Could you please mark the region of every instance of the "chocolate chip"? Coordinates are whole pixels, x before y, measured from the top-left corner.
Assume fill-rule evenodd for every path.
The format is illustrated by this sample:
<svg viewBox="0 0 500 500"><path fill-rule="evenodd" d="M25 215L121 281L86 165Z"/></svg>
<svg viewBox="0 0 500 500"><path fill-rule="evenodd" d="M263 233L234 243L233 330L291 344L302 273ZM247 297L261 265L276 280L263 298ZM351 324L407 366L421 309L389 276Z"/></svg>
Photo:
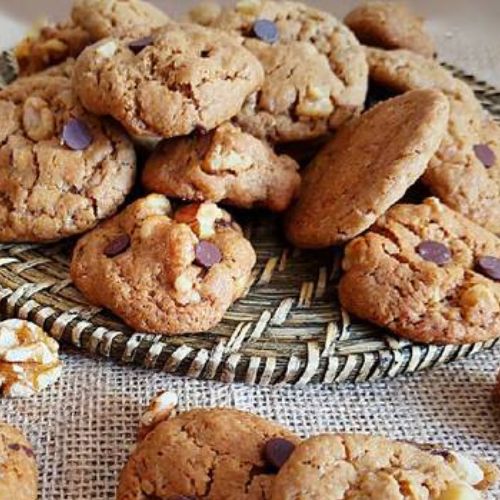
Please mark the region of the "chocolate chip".
<svg viewBox="0 0 500 500"><path fill-rule="evenodd" d="M266 444L264 450L264 456L267 463L274 471L279 471L291 455L295 448L295 444L283 438L272 438Z"/></svg>
<svg viewBox="0 0 500 500"><path fill-rule="evenodd" d="M144 37L131 42L128 45L129 49L135 54L139 54L143 49L153 44L153 37L149 36Z"/></svg>
<svg viewBox="0 0 500 500"><path fill-rule="evenodd" d="M26 446L22 446L23 450L29 458L30 457L34 457L34 454L33 449L30 448Z"/></svg>
<svg viewBox="0 0 500 500"><path fill-rule="evenodd" d="M450 250L446 246L441 243L434 241L427 240L423 242L418 245L417 250L418 254L424 259L428 261L432 262L438 265L443 265L451 260L451 254Z"/></svg>
<svg viewBox="0 0 500 500"><path fill-rule="evenodd" d="M220 249L214 244L210 242L206 241L202 241L195 247L195 262L200 265L208 269L214 265L220 263L222 259L222 255Z"/></svg>
<svg viewBox="0 0 500 500"><path fill-rule="evenodd" d="M483 164L486 168L490 168L495 164L496 160L496 156L494 152L488 145L484 144L477 144L479 145L474 145L473 149L476 156Z"/></svg>
<svg viewBox="0 0 500 500"><path fill-rule="evenodd" d="M130 237L126 234L124 234L119 236L113 240L105 247L104 252L105 256L112 258L126 251L129 247L131 242Z"/></svg>
<svg viewBox="0 0 500 500"><path fill-rule="evenodd" d="M12 443L8 445L8 448L15 451L19 451L21 449L21 445L17 443Z"/></svg>
<svg viewBox="0 0 500 500"><path fill-rule="evenodd" d="M500 259L492 256L481 256L477 261L477 268L480 273L496 281L500 281Z"/></svg>
<svg viewBox="0 0 500 500"><path fill-rule="evenodd" d="M253 26L253 32L255 36L261 40L270 44L276 43L279 39L279 34L278 29L275 23L269 20L264 19L256 20Z"/></svg>
<svg viewBox="0 0 500 500"><path fill-rule="evenodd" d="M64 126L62 133L62 142L71 149L77 151L84 150L89 147L93 140L89 129L85 123L78 119L70 119Z"/></svg>

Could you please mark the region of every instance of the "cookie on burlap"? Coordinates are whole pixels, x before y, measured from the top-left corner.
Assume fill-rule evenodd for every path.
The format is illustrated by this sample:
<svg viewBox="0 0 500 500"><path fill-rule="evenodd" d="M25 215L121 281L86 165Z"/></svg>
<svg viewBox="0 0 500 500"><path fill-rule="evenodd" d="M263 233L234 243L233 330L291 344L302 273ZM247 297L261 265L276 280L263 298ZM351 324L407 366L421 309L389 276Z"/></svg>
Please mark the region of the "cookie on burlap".
<svg viewBox="0 0 500 500"><path fill-rule="evenodd" d="M424 172L430 159L437 149L445 131L448 118L448 102L440 92L431 90L410 92L379 104L339 131L305 170L298 202L291 208L286 221L286 235L295 246L306 248L322 248L348 241L365 230L394 203L401 199L407 190Z"/></svg>
<svg viewBox="0 0 500 500"><path fill-rule="evenodd" d="M412 12L403 3L383 1L371 1L357 7L345 17L344 22L355 34L358 39L365 45L389 49L406 49L420 54L425 57L432 58L435 53L434 42L425 30L423 19Z"/></svg>
<svg viewBox="0 0 500 500"><path fill-rule="evenodd" d="M4 423L0 423L0 498L6 500L14 499L19 500L36 500L38 496L37 494L38 474L37 467L32 447L22 433L16 429Z"/></svg>
<svg viewBox="0 0 500 500"><path fill-rule="evenodd" d="M89 114L82 109L72 90L71 80L63 76L42 75L19 79L0 92L0 114L2 118L0 126L0 242L42 242L56 240L90 230L100 220L108 217L115 212L131 189L134 181L136 160L132 143L117 125Z"/></svg>
<svg viewBox="0 0 500 500"><path fill-rule="evenodd" d="M268 144L244 132L229 123L225 123L211 132L203 135L197 134L165 141L158 146L147 162L142 177L143 185L150 191L186 200L220 202L244 208L259 206L279 212L285 210L297 194L300 183L297 163L291 158L285 155L278 156Z"/></svg>
<svg viewBox="0 0 500 500"><path fill-rule="evenodd" d="M308 439L299 444L279 472L273 484L271 500L309 500L340 499L351 500L359 499L368 500L438 499L442 500L481 499L481 494L474 486L477 479L476 474L464 476L452 468L443 456L425 451L411 444L393 441L386 438L359 434L325 434ZM481 468L467 458L467 466L472 467L475 473Z"/></svg>
<svg viewBox="0 0 500 500"><path fill-rule="evenodd" d="M234 6L223 9L216 16L209 7L200 7L190 13L194 21L244 36L246 46L261 62L267 74L263 88L249 97L235 120L243 129L258 137L268 139L274 142L287 142L312 139L336 129L362 109L367 89L367 71L366 58L362 48L350 30L330 14L298 2L258 0L254 1L242 0Z"/></svg>
<svg viewBox="0 0 500 500"><path fill-rule="evenodd" d="M368 231L347 246L343 264L345 273L340 282L339 297L344 308L357 316L389 329L396 334L418 342L445 344L465 344L489 340L500 336L500 239L491 233L448 208L433 197L418 205L396 205Z"/></svg>
<svg viewBox="0 0 500 500"><path fill-rule="evenodd" d="M170 24L155 31L150 38L132 41L113 39L106 39L86 49L77 61L74 78L74 86L84 106L98 115L112 115L132 133L138 135L153 135L167 138L189 134L195 130L210 130L237 114L247 96L261 86L264 76L261 64L250 52L243 48L239 39L201 26L185 24Z"/></svg>
<svg viewBox="0 0 500 500"><path fill-rule="evenodd" d="M265 460L266 443L275 438L284 438L291 443L298 443L298 438L281 426L252 414L232 409L200 409L187 412L159 424L138 445L121 473L117 496L117 500L126 500L150 498L189 498L219 500L270 500L270 491L275 472Z"/></svg>
<svg viewBox="0 0 500 500"><path fill-rule="evenodd" d="M429 167L422 180L430 190L449 206L479 224L496 233L500 233L500 128L482 109L472 90L468 85L454 77L451 73L436 62L407 51L387 51L376 49L367 49L371 80L379 85L400 92L416 89L431 88L439 89L447 96L450 103L450 114L447 132L439 149L430 162Z"/></svg>
<svg viewBox="0 0 500 500"><path fill-rule="evenodd" d="M206 331L220 322L225 312L245 291L256 259L252 246L243 236L238 226L232 223L230 216L211 203L189 205L172 213L168 199L161 195L151 195L135 202L119 214L80 239L74 252L70 273L75 284L90 302L108 308L137 330L168 335Z"/></svg>

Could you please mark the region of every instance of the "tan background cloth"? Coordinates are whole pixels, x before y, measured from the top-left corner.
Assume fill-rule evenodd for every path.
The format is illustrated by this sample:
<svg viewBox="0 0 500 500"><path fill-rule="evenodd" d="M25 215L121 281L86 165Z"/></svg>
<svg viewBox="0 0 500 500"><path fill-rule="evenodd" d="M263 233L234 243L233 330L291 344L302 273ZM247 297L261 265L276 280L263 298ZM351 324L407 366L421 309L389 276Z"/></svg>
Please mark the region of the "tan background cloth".
<svg viewBox="0 0 500 500"><path fill-rule="evenodd" d="M151 397L161 390L169 389L178 392L182 409L200 406L234 406L256 412L289 425L302 435L324 431L343 431L376 433L409 440L438 443L500 462L500 404L493 404L490 398L496 370L500 368L500 353L499 349L468 360L422 374L374 383L336 387L262 388L187 380L84 356L72 351L64 353L65 368L61 382L36 397L24 400L0 400L0 420L6 420L22 428L33 442L37 453L41 473L40 495L41 499L113 499L118 473L134 441L137 421L143 407ZM452 0L442 1L422 0L412 2L420 12L430 18L429 26L438 40L441 57L500 87L500 2L496 0ZM0 46L10 46L22 35L25 22L49 13L55 18L63 18L71 2L59 0L0 0ZM330 5L333 12L343 15L354 1L312 2L318 5ZM155 2L166 7L169 12L177 14L195 2ZM490 494L490 498L500 498L500 487Z"/></svg>

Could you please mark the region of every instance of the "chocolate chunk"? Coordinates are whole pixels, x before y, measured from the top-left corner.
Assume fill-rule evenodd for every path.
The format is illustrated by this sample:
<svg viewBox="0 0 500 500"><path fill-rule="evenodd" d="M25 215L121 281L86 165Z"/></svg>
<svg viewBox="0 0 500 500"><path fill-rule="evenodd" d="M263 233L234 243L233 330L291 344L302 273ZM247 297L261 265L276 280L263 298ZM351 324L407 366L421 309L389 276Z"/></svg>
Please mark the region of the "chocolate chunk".
<svg viewBox="0 0 500 500"><path fill-rule="evenodd" d="M8 445L8 448L15 451L19 451L21 449L21 445L17 443L12 443Z"/></svg>
<svg viewBox="0 0 500 500"><path fill-rule="evenodd" d="M214 244L210 242L206 241L202 241L195 247L195 262L200 265L208 269L214 265L220 263L222 259L222 255L220 249Z"/></svg>
<svg viewBox="0 0 500 500"><path fill-rule="evenodd" d="M276 43L279 39L279 34L278 29L275 23L269 20L264 19L256 20L253 26L253 32L255 36L261 40L270 44Z"/></svg>
<svg viewBox="0 0 500 500"><path fill-rule="evenodd" d="M500 259L492 256L481 256L477 261L477 270L482 274L496 281L500 281Z"/></svg>
<svg viewBox="0 0 500 500"><path fill-rule="evenodd" d="M427 240L419 244L416 250L420 256L424 259L428 261L433 262L438 265L443 265L451 260L451 253L448 247L439 242Z"/></svg>
<svg viewBox="0 0 500 500"><path fill-rule="evenodd" d="M272 438L266 444L264 450L264 456L267 463L274 471L279 471L291 455L295 448L295 444L283 438Z"/></svg>
<svg viewBox="0 0 500 500"><path fill-rule="evenodd" d="M104 252L105 256L112 258L126 251L130 246L131 242L130 237L126 234L119 236L113 240L105 247Z"/></svg>
<svg viewBox="0 0 500 500"><path fill-rule="evenodd" d="M473 147L476 157L482 162L485 167L490 168L495 164L496 160L496 156L494 152L488 145L484 144L478 144Z"/></svg>
<svg viewBox="0 0 500 500"><path fill-rule="evenodd" d="M78 151L87 149L93 141L92 136L89 129L85 123L78 119L70 119L64 126L62 134L62 142L68 147L73 150Z"/></svg>
<svg viewBox="0 0 500 500"><path fill-rule="evenodd" d="M144 37L131 42L128 45L129 49L135 54L139 54L143 49L153 44L153 37L149 36Z"/></svg>
<svg viewBox="0 0 500 500"><path fill-rule="evenodd" d="M34 454L33 449L30 448L26 446L22 446L23 450L29 458L30 457L34 457Z"/></svg>

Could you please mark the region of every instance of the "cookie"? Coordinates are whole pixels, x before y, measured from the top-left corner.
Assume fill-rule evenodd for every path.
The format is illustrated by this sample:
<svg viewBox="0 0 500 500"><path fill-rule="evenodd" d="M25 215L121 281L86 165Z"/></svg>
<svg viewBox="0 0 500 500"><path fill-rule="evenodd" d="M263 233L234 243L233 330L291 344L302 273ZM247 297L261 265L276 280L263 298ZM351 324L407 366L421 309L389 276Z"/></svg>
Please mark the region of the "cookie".
<svg viewBox="0 0 500 500"><path fill-rule="evenodd" d="M18 80L0 92L0 112L2 119L0 130L0 242L42 242L53 241L90 230L100 220L108 217L114 213L132 188L135 175L135 153L131 142L121 129L111 122L101 120L85 112L81 107L72 90L71 80L63 76L42 75L23 78Z"/></svg>
<svg viewBox="0 0 500 500"><path fill-rule="evenodd" d="M38 498L37 494L38 472L33 450L30 444L20 431L4 423L0 423L0 498L4 499L29 500L35 500Z"/></svg>
<svg viewBox="0 0 500 500"><path fill-rule="evenodd" d="M494 400L499 403L500 403L500 370L499 372L496 379L496 386L494 387L493 396Z"/></svg>
<svg viewBox="0 0 500 500"><path fill-rule="evenodd" d="M372 1L357 7L345 17L344 22L355 34L358 39L365 45L389 49L406 49L420 54L425 57L432 58L435 53L434 42L425 30L423 19L417 16L409 10L407 6L401 3L382 1Z"/></svg>
<svg viewBox="0 0 500 500"><path fill-rule="evenodd" d="M219 15L200 7L190 14L193 20L230 32L245 36L245 45L261 62L265 69L266 77L263 88L249 97L235 120L244 130L258 137L279 143L313 139L335 130L362 109L367 89L367 70L366 59L362 48L350 30L334 17L329 14L297 2L251 1L245 0L237 3L235 7L222 9Z"/></svg>
<svg viewBox="0 0 500 500"><path fill-rule="evenodd" d="M297 163L288 156L275 154L268 144L244 132L229 123L225 123L209 133L167 140L160 144L146 163L142 178L143 184L147 190L186 200L220 202L244 208L263 207L279 212L286 209L297 194L300 183Z"/></svg>
<svg viewBox="0 0 500 500"><path fill-rule="evenodd" d="M138 135L171 137L189 134L196 130L209 130L229 119L239 112L247 96L261 86L264 77L262 66L254 56L242 46L237 38L195 25L183 24L171 24L155 31L151 38L136 40L107 39L86 49L77 61L74 79L75 88L84 106L98 115L112 115L132 133Z"/></svg>
<svg viewBox="0 0 500 500"><path fill-rule="evenodd" d="M187 412L157 425L135 449L121 473L116 500L130 500L140 498L183 498L241 500L269 500L270 487L275 475L274 471L264 459L266 444L274 438L284 438L294 443L299 441L291 432L276 424L252 414L232 409L200 409Z"/></svg>
<svg viewBox="0 0 500 500"><path fill-rule="evenodd" d="M448 208L433 197L418 205L397 205L376 222L369 232L347 245L343 266L345 273L340 281L339 294L341 303L346 310L362 318L389 329L396 334L418 342L442 344L465 344L489 340L500 336L500 239L491 233Z"/></svg>
<svg viewBox="0 0 500 500"><path fill-rule="evenodd" d="M325 434L308 439L300 443L277 475L272 488L271 500L363 499L374 499L395 500L425 498L448 500L461 498L480 499L480 493L447 463L443 456L422 450L411 444L393 441L383 437L355 434ZM467 465L479 469L477 465L468 459ZM473 475L472 481L478 479Z"/></svg>
<svg viewBox="0 0 500 500"><path fill-rule="evenodd" d="M500 127L484 113L471 88L436 62L407 51L386 51L375 49L367 49L371 78L378 84L399 92L405 92L412 89L433 88L441 90L447 97L450 103L450 115L447 132L439 149L432 159L422 180L434 194L449 206L479 224L496 233L500 233Z"/></svg>
<svg viewBox="0 0 500 500"><path fill-rule="evenodd" d="M151 195L133 203L117 216L105 222L78 242L71 265L71 275L75 284L90 302L106 307L122 318L128 325L140 331L170 335L205 331L219 323L226 311L245 291L256 257L252 246L243 236L238 226L232 223L229 215L210 203L186 206L172 213L168 199L161 195Z"/></svg>
<svg viewBox="0 0 500 500"><path fill-rule="evenodd" d="M401 199L407 190L424 172L430 159L437 149L445 131L448 118L448 102L440 92L431 90L411 92L379 104L339 131L305 170L298 202L291 208L285 224L287 237L296 246L306 248L322 248L348 241L365 230L394 203Z"/></svg>

